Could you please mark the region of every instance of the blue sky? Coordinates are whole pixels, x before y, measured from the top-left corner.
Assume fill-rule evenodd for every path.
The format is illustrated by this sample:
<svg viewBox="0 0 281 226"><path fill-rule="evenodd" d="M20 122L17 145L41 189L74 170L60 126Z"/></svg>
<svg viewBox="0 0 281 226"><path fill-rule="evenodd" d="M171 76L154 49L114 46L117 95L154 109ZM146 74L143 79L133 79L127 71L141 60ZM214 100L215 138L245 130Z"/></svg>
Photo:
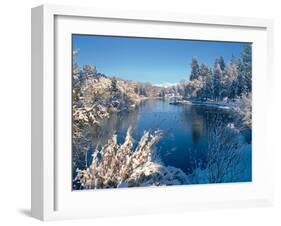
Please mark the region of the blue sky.
<svg viewBox="0 0 281 226"><path fill-rule="evenodd" d="M130 80L134 80L142 82L149 82L153 84L176 83L183 79L188 79L190 72L190 65L192 57L196 57L200 63L205 63L213 67L214 59L222 55L227 63L232 55L239 57L240 53L243 48L243 43L227 42L194 41L190 40L155 39L149 38L134 38L106 36L84 35L73 35L73 49L80 49L79 54L75 59L77 63L81 66L85 64L91 64L97 67L98 72L111 76L115 76Z"/></svg>

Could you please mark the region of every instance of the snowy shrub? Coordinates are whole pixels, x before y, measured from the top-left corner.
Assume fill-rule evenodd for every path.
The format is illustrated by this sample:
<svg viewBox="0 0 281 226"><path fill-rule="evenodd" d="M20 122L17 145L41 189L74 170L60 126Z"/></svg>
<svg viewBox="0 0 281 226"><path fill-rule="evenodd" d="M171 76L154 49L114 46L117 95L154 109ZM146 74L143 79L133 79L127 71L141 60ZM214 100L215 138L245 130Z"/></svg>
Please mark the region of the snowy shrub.
<svg viewBox="0 0 281 226"><path fill-rule="evenodd" d="M246 128L251 128L252 124L252 97L251 93L247 95L242 95L242 97L236 100L235 114L237 114L235 118L236 118L236 122L237 124L241 129Z"/></svg>
<svg viewBox="0 0 281 226"><path fill-rule="evenodd" d="M239 130L236 129L233 124L225 124L221 116L217 116L212 123L212 124L208 129L208 145L206 151L206 157L205 161L206 163L204 167L199 166L193 170L193 173L188 177L192 183L220 183L225 182L238 181L242 176L241 165L243 153L241 138L239 134Z"/></svg>
<svg viewBox="0 0 281 226"><path fill-rule="evenodd" d="M183 184L188 182L187 177L181 170L170 166L166 167L157 162L155 159L154 145L158 142L161 136L160 132L156 131L153 135L149 132L145 132L135 149L133 149L133 139L131 135L131 126L127 132L126 138L123 144L117 144L117 138L115 134L100 150L98 148L94 151L92 163L87 169L83 170L77 169L77 173L76 180L78 180L84 188L89 189L111 188L124 187L131 187L151 185L157 186L162 185Z"/></svg>
<svg viewBox="0 0 281 226"><path fill-rule="evenodd" d="M207 152L207 157L208 179L210 183L218 183L230 181L234 181L240 176L240 172L237 171L241 156L241 142L239 138L239 131L234 128L233 129L233 125L229 125L225 126L222 122L218 121L215 126L211 127L208 132L209 140Z"/></svg>

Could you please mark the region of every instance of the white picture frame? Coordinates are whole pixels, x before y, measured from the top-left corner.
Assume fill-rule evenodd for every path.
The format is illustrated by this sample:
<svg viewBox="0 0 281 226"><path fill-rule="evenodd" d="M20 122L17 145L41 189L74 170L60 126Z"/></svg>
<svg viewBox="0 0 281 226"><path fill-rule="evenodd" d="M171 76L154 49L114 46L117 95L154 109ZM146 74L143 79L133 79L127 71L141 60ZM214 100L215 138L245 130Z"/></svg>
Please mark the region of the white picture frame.
<svg viewBox="0 0 281 226"><path fill-rule="evenodd" d="M266 121L268 105L265 100L267 91L271 89L273 74L273 24L271 20L235 17L205 16L164 13L106 10L66 6L44 5L32 9L32 187L32 195L31 208L32 216L42 220L49 220L137 214L183 211L196 209L248 207L271 205L273 201L273 185L272 172L273 154L266 142ZM67 170L70 168L69 141L71 133L71 114L67 113L72 102L68 102L71 91L71 63L71 47L69 33L84 33L88 34L92 32L107 35L114 35L152 37L172 37L191 39L235 41L245 41L254 43L253 56L254 60L253 67L253 152L253 182L249 183L221 184L178 186L155 188L135 188L116 190L112 189L101 191L71 192L70 182ZM207 29L216 30L207 36L203 31ZM111 201L114 205L107 205Z"/></svg>

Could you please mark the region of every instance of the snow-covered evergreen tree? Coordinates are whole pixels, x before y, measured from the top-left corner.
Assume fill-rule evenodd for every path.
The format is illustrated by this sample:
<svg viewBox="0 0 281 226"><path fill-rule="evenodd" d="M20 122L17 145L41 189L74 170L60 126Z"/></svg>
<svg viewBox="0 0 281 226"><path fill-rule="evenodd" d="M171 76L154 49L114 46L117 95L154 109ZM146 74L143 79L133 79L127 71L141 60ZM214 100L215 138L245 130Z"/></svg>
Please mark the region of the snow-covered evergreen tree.
<svg viewBox="0 0 281 226"><path fill-rule="evenodd" d="M190 80L193 80L198 79L198 78L200 74L200 70L198 62L196 58L192 58L191 69Z"/></svg>
<svg viewBox="0 0 281 226"><path fill-rule="evenodd" d="M222 75L222 71L220 67L220 64L217 64L215 69L214 72L214 79L213 83L214 93L214 98L215 100L219 100L220 98L222 86L221 85Z"/></svg>
<svg viewBox="0 0 281 226"><path fill-rule="evenodd" d="M224 89L222 94L223 98L234 98L236 94L235 89L236 82L238 73L237 66L233 60L233 63L227 64L224 71L223 72L223 89ZM232 96L234 97L231 97Z"/></svg>
<svg viewBox="0 0 281 226"><path fill-rule="evenodd" d="M205 84L205 91L204 96L205 94L206 99L212 99L214 96L214 87L213 76L212 74L208 76L207 76Z"/></svg>
<svg viewBox="0 0 281 226"><path fill-rule="evenodd" d="M212 74L212 69L206 64L201 64L200 67L199 71L200 77L202 77L204 81L209 75L210 77Z"/></svg>
<svg viewBox="0 0 281 226"><path fill-rule="evenodd" d="M252 88L252 49L250 44L246 44L243 51L241 55L242 55L242 65L241 69L245 80L246 91L247 93L251 92Z"/></svg>
<svg viewBox="0 0 281 226"><path fill-rule="evenodd" d="M118 90L117 85L117 81L115 77L114 76L111 80L111 91L113 92L117 92Z"/></svg>
<svg viewBox="0 0 281 226"><path fill-rule="evenodd" d="M243 52L242 50L241 56L242 60L239 60L238 63L238 74L237 78L236 95L239 96L246 95L252 91L252 56L251 45L247 44L248 45L245 45Z"/></svg>
<svg viewBox="0 0 281 226"><path fill-rule="evenodd" d="M216 68L217 64L219 64L222 71L224 71L226 65L225 64L224 58L221 56L220 57L216 59L214 64L214 68Z"/></svg>
<svg viewBox="0 0 281 226"><path fill-rule="evenodd" d="M243 63L239 58L238 65L238 71L237 82L235 83L233 83L237 86L233 88L237 89L236 90L236 96L242 96L244 92L245 93L247 92L247 88L245 76L243 69Z"/></svg>

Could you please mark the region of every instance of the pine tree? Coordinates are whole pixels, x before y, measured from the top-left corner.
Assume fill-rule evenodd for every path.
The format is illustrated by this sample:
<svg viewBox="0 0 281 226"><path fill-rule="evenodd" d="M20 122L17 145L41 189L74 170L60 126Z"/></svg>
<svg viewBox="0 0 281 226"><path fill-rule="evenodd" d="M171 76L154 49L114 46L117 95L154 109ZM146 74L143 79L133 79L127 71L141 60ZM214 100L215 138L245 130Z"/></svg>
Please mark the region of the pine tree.
<svg viewBox="0 0 281 226"><path fill-rule="evenodd" d="M206 99L213 99L214 95L214 84L213 80L214 82L213 76L211 73L206 79L204 87L204 95Z"/></svg>
<svg viewBox="0 0 281 226"><path fill-rule="evenodd" d="M242 94L247 92L246 89L247 91L247 87L245 78L243 72L239 72L237 79L236 95L238 96L242 96Z"/></svg>
<svg viewBox="0 0 281 226"><path fill-rule="evenodd" d="M111 91L113 92L117 92L118 91L117 82L116 78L114 76L111 81Z"/></svg>
<svg viewBox="0 0 281 226"><path fill-rule="evenodd" d="M199 66L198 62L196 58L192 58L191 69L190 80L194 80L199 78L200 71L199 70Z"/></svg>
<svg viewBox="0 0 281 226"><path fill-rule="evenodd" d="M203 80L207 78L208 75L209 77L212 73L212 71L210 67L206 64L201 64L200 67L199 72L200 76L204 79Z"/></svg>
<svg viewBox="0 0 281 226"><path fill-rule="evenodd" d="M238 80L236 79L234 80L233 80L231 84L229 89L229 93L228 97L231 99L235 99L238 95Z"/></svg>
<svg viewBox="0 0 281 226"><path fill-rule="evenodd" d="M248 93L252 91L252 48L250 44L246 44L244 48L241 55L242 55L242 62L241 71L245 80L245 91Z"/></svg>
<svg viewBox="0 0 281 226"><path fill-rule="evenodd" d="M237 65L238 63L238 59L232 54L230 61L230 64L233 65Z"/></svg>
<svg viewBox="0 0 281 226"><path fill-rule="evenodd" d="M223 71L224 71L226 64L225 66L224 58L221 56L215 60L214 67L216 69L218 63L220 65L220 69Z"/></svg>
<svg viewBox="0 0 281 226"><path fill-rule="evenodd" d="M203 101L208 99L212 99L213 97L213 77L211 68L207 65L205 64L201 64L200 67L200 76L202 79L203 85L201 89L197 93L198 99L203 100Z"/></svg>
<svg viewBox="0 0 281 226"><path fill-rule="evenodd" d="M216 100L220 99L221 95L222 88L221 83L222 75L222 71L220 67L220 63L219 65L218 63L214 71L214 79L213 83L214 93L214 99Z"/></svg>
<svg viewBox="0 0 281 226"><path fill-rule="evenodd" d="M225 64L224 60L222 56L220 56L219 59L219 64L222 71L224 71L225 67Z"/></svg>

